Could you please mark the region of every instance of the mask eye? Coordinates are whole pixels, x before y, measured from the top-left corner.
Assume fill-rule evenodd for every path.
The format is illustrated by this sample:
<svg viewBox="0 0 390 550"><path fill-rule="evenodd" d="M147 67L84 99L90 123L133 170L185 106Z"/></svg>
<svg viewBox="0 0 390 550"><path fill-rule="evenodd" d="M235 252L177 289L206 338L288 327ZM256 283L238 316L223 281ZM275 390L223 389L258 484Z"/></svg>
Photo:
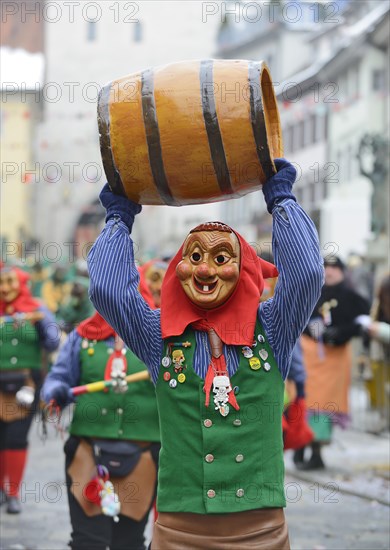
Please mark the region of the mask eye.
<svg viewBox="0 0 390 550"><path fill-rule="evenodd" d="M191 255L191 259L192 261L197 263L198 262L201 260L201 256L200 253L196 252L195 252Z"/></svg>
<svg viewBox="0 0 390 550"><path fill-rule="evenodd" d="M219 254L219 255L215 257L215 261L218 265L222 265L226 263L230 258L229 257L222 254Z"/></svg>

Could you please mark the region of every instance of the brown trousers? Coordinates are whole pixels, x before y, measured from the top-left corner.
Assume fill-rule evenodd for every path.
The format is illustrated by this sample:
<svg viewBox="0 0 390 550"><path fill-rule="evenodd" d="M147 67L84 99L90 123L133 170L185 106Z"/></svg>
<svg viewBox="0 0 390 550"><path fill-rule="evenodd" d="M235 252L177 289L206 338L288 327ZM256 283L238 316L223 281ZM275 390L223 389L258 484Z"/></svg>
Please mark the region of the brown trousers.
<svg viewBox="0 0 390 550"><path fill-rule="evenodd" d="M269 508L236 513L206 515L189 513L159 513L154 529L151 550L285 550L290 550L287 526L282 508Z"/></svg>

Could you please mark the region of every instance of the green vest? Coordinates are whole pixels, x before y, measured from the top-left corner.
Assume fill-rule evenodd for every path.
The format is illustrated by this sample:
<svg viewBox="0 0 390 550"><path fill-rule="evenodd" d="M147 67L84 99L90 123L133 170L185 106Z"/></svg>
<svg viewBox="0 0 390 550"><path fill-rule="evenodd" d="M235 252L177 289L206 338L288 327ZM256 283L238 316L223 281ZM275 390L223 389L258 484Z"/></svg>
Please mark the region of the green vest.
<svg viewBox="0 0 390 550"><path fill-rule="evenodd" d="M282 422L284 383L262 328L258 321L255 331L256 346L251 348L255 358L260 359L261 367L253 370L241 347L234 348L240 358L238 371L230 378L240 409L236 411L230 404L230 413L224 418L215 407L211 389L209 406L205 407L204 381L195 372L192 366L196 342L193 330L188 328L182 336L171 339L191 342L191 347L175 346L169 347L170 340L164 341L164 349L182 349L185 357L185 381L181 383L172 363L169 367L161 366L156 388L160 420L162 446L160 453L158 493L158 511L163 512L188 512L204 514L238 512L254 509L285 506ZM268 355L265 361L258 356L261 349L263 356ZM176 380L176 387L169 386L172 379ZM167 364L163 357L162 365Z"/></svg>
<svg viewBox="0 0 390 550"><path fill-rule="evenodd" d="M42 365L41 358L41 346L39 340L38 334L34 325L29 321L23 321L19 324L15 326L13 322L8 321L0 324L0 370L7 370L34 369L40 369Z"/></svg>
<svg viewBox="0 0 390 550"><path fill-rule="evenodd" d="M127 440L151 441L156 442L160 441L158 414L154 387L151 381L147 380L129 384L126 392L122 394L116 393L110 387L107 392L103 391L78 395L70 429L70 433L77 436ZM98 341L93 347L81 348L80 353L80 385L103 380L107 362L112 352L106 341ZM127 374L132 374L146 369L145 365L129 350L126 350L127 368ZM92 356L88 352L89 348L94 350Z"/></svg>

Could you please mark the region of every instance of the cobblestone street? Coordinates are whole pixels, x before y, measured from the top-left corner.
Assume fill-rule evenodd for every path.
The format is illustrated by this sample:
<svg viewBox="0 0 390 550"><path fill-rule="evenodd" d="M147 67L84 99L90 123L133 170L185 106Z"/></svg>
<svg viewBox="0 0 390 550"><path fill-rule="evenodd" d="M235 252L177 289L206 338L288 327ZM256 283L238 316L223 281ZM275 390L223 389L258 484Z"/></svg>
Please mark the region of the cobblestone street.
<svg viewBox="0 0 390 550"><path fill-rule="evenodd" d="M325 456L330 468L320 474L316 473L295 475L291 461L291 454L286 454L287 475L285 485L287 501L287 513L292 549L297 550L303 549L318 550L329 549L385 550L389 549L389 507L384 503L388 497L388 480L382 475L372 474L372 461L370 474L367 469L354 472L354 457L360 449L354 448L352 454L336 442L326 450ZM16 516L6 514L3 506L1 516L1 550L66 550L70 534L66 489L64 482L62 441L50 428L48 440L44 443L39 439L39 423L35 422L31 432L31 450L24 484L22 489L23 513ZM361 450L359 463L362 468L369 468L370 452L381 462L385 463L388 452L388 438L346 432L347 443L355 439L361 441L365 448L366 455ZM355 495L362 494L364 498Z"/></svg>

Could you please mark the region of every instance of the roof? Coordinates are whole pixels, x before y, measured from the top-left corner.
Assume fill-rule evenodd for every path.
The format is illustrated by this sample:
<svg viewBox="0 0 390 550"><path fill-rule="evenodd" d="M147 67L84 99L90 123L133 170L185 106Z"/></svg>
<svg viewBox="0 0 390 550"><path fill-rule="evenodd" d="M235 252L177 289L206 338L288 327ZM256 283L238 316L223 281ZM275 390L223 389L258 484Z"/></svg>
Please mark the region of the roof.
<svg viewBox="0 0 390 550"><path fill-rule="evenodd" d="M3 91L7 85L8 90L14 90L15 84L20 92L23 86L23 90L38 90L42 88L44 83L44 56L42 52L32 53L22 49L14 49L7 46L0 47L0 64L1 68L0 75L0 87Z"/></svg>
<svg viewBox="0 0 390 550"><path fill-rule="evenodd" d="M390 12L390 8L388 3L383 3L369 13L357 23L346 30L345 35L339 43L337 50L331 52L321 60L317 61L310 66L290 77L275 88L277 96L281 95L283 90L290 84L291 89L299 85L301 89L307 88L312 84L313 80L321 71L325 71L335 60L341 57L343 53L351 51L358 54L358 46L362 44L368 35L371 34Z"/></svg>

